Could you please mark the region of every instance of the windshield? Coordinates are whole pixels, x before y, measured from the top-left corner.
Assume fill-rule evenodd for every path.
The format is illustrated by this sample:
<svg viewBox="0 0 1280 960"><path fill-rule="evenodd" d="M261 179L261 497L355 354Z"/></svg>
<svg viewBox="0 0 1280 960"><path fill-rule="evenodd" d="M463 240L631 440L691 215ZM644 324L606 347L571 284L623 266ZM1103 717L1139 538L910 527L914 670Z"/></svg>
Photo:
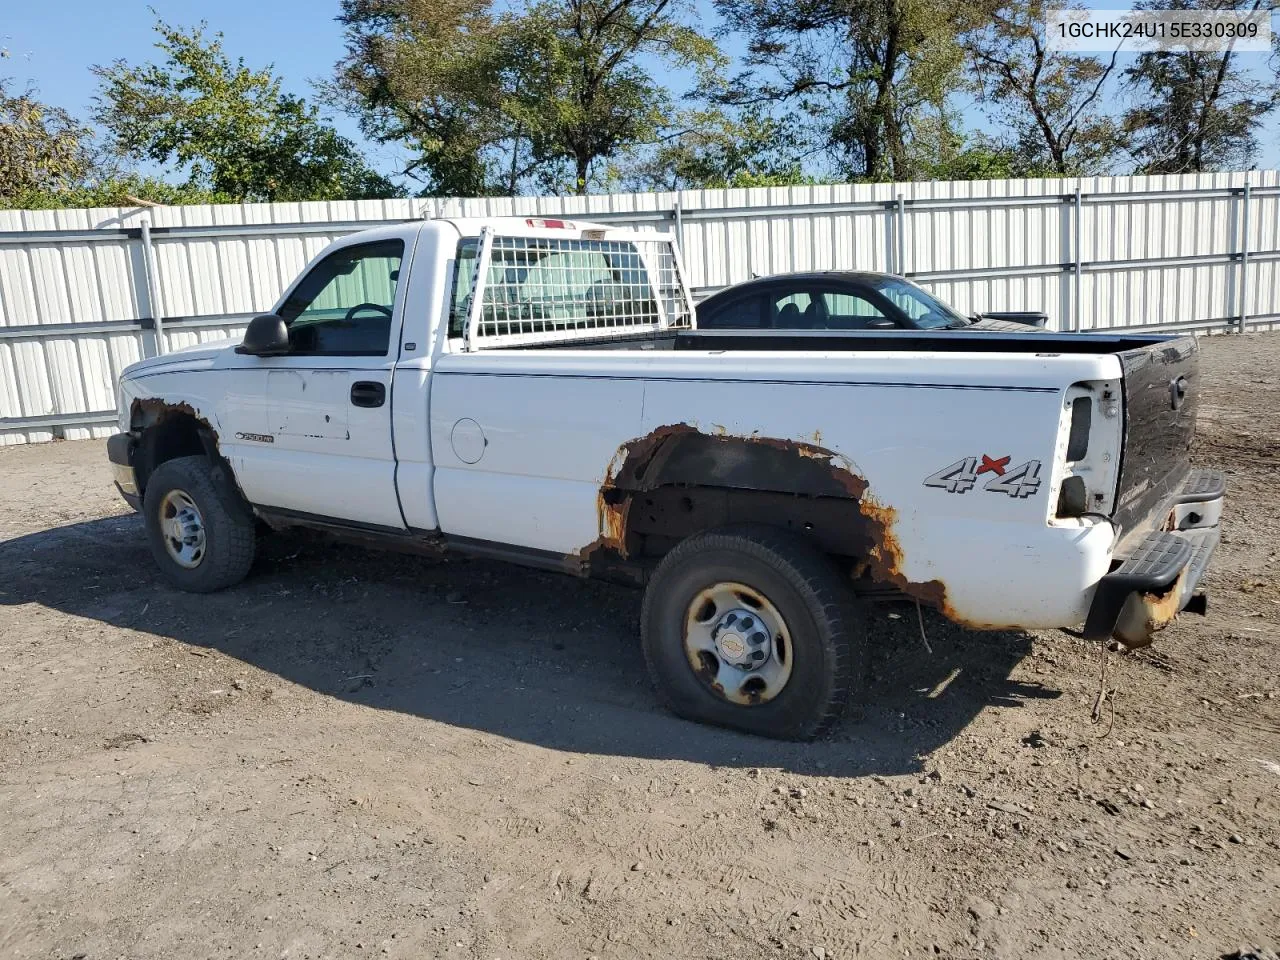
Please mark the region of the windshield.
<svg viewBox="0 0 1280 960"><path fill-rule="evenodd" d="M890 300L918 326L923 329L957 328L970 325L968 320L921 288L903 279L892 277L884 277L869 281L872 288Z"/></svg>

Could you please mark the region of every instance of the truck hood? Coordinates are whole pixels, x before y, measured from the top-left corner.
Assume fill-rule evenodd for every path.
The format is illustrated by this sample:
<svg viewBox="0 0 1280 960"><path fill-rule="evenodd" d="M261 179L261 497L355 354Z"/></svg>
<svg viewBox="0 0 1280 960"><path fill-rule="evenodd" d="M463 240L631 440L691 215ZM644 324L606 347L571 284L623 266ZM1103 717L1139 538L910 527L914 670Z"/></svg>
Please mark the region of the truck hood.
<svg viewBox="0 0 1280 960"><path fill-rule="evenodd" d="M125 378L143 376L160 372L169 372L185 369L204 369L213 366L219 357L227 353L240 343L240 338L228 338L191 346L133 363L123 370L121 376Z"/></svg>

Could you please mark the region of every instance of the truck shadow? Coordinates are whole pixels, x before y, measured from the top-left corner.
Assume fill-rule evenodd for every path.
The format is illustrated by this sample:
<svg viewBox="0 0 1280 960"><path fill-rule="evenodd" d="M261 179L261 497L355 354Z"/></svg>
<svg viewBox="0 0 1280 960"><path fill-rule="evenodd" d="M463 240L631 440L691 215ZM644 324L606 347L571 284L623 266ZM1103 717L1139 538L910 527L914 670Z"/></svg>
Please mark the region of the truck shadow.
<svg viewBox="0 0 1280 960"><path fill-rule="evenodd" d="M927 610L923 617L931 653L924 648L914 606L877 606L869 694L861 719L846 720L824 740L808 744L774 742L684 722L663 711L649 685L637 638L640 592L487 562L458 559L435 560L366 551L300 535L263 538L254 571L243 585L220 594L193 597L161 582L144 543L140 518L128 515L71 524L0 543L0 604L34 604L220 652L298 685L350 702L488 732L558 750L647 758L674 758L722 766L772 767L831 776L891 775L920 771L923 757L949 742L985 707L1018 708L1033 699L1058 697L1058 690L1011 679L1013 668L1030 652L1031 636L1020 632L976 633L959 629Z"/></svg>

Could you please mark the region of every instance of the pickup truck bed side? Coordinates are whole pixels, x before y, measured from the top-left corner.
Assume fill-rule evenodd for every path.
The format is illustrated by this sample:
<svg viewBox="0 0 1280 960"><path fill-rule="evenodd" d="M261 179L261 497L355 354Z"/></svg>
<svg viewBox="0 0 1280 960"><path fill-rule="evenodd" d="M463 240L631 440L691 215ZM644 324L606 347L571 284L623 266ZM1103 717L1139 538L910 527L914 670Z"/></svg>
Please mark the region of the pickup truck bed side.
<svg viewBox="0 0 1280 960"><path fill-rule="evenodd" d="M865 516L875 515L883 533L867 556L885 554L883 570L914 584L933 584L946 613L964 624L991 626L1050 626L1083 621L1088 609L1087 588L1106 572L1113 531L1105 522L1049 523L1057 477L1050 474L1062 415L1060 382L1116 380L1119 366L1115 358L1010 356L941 358L910 354L736 354L731 358L689 352L645 354L639 367L627 353L529 350L450 355L438 361L432 392L432 448L437 455L435 495L444 534L567 556L588 554L619 522L617 512L603 509L618 451L676 428L715 438L701 464L703 492L685 491L695 512L712 510L704 499L733 489L809 496L784 483L803 474L793 465L818 456L824 467L841 471ZM1027 496L993 494L978 488L957 496L923 482L951 463L983 455L1008 464L1042 463L1041 484ZM764 439L793 451L791 467L768 475L723 477L723 464ZM495 436L473 464L454 450L455 425L467 419ZM654 523L640 509L627 532ZM1060 586L1051 600L1035 585L1048 582ZM688 488L693 478L685 476L674 485Z"/></svg>

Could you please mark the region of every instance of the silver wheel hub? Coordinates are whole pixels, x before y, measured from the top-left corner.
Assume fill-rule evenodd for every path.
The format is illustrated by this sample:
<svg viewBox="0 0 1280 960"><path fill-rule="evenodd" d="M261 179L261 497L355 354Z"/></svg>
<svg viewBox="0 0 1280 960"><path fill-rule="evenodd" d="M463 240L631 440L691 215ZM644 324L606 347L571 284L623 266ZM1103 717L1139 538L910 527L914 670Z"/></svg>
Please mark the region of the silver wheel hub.
<svg viewBox="0 0 1280 960"><path fill-rule="evenodd" d="M690 665L699 678L718 696L735 704L754 705L773 700L786 685L792 670L792 645L787 627L777 608L760 592L743 584L726 582L713 585L699 592L688 606L685 627L685 649Z"/></svg>
<svg viewBox="0 0 1280 960"><path fill-rule="evenodd" d="M202 514L192 498L184 491L176 489L166 494L160 505L159 516L159 525L166 550L172 559L182 567L192 569L198 566L204 558L206 547L206 537Z"/></svg>

